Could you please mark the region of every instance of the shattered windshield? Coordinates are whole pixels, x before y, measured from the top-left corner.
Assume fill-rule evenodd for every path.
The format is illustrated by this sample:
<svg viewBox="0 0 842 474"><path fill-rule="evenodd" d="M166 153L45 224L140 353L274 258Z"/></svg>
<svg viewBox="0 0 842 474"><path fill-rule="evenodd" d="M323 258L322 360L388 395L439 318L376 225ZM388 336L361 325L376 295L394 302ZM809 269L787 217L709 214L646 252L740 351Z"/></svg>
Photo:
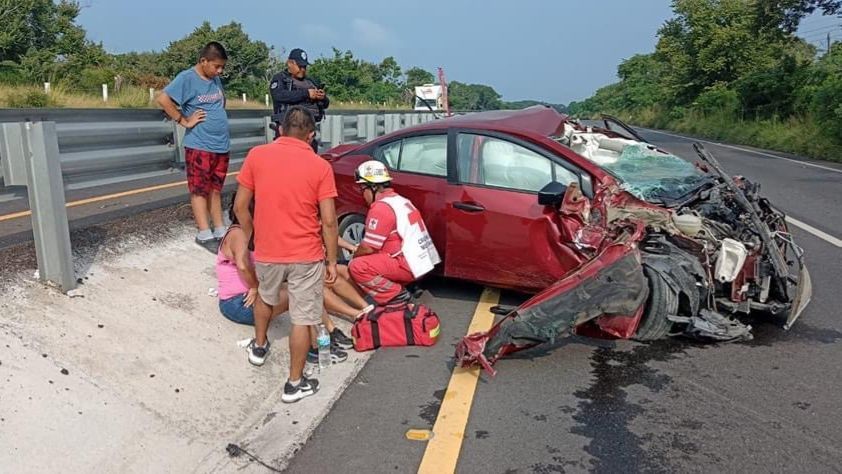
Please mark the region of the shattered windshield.
<svg viewBox="0 0 842 474"><path fill-rule="evenodd" d="M622 180L624 189L639 198L648 201L658 201L665 202L679 199L702 185L706 180L705 176L690 163L674 155L652 150L642 144L626 145L616 160L605 160L600 165Z"/></svg>
<svg viewBox="0 0 842 474"><path fill-rule="evenodd" d="M708 177L696 169L694 165L674 155L663 152L647 144L634 140L609 135L588 128L583 130L570 124L565 124L564 135L554 138L560 143L570 148L575 152L600 166L621 181L623 188L639 199L668 206L680 200L709 181Z"/></svg>

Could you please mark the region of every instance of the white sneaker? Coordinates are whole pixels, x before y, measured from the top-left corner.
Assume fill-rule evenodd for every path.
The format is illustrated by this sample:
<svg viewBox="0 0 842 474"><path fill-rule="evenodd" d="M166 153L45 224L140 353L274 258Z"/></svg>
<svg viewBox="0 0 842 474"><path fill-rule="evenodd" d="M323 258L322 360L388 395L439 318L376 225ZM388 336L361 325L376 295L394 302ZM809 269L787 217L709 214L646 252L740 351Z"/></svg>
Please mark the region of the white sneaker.
<svg viewBox="0 0 842 474"><path fill-rule="evenodd" d="M249 343L246 349L248 353L248 359L251 364L255 366L262 366L265 362L266 357L268 357L270 347L270 343L267 339L266 345L262 347L257 345L255 339L252 339Z"/></svg>
<svg viewBox="0 0 842 474"><path fill-rule="evenodd" d="M284 392L282 396L282 402L287 403L294 403L306 397L313 395L318 392L319 381L315 379L310 379L303 376L301 382L296 386L291 385L289 381L286 382L284 388Z"/></svg>

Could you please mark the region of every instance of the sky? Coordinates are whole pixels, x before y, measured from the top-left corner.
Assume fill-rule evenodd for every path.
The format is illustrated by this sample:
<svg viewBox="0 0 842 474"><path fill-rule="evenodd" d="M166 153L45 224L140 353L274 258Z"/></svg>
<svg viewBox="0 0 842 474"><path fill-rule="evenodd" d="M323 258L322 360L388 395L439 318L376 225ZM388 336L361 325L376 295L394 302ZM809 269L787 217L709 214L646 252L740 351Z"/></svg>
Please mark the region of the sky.
<svg viewBox="0 0 842 474"><path fill-rule="evenodd" d="M299 2L288 0L242 0L238 1L188 0L82 0L83 9L78 21L87 30L89 38L104 45L109 52L162 50L172 41L185 36L205 20L215 27L234 21L241 23L251 38L264 41L281 54L299 46L306 50L311 59L332 55L332 47L352 51L356 57L377 62L392 55L404 69L417 65L434 73L436 67L443 67L448 80L492 85L507 101L531 99L564 104L589 97L598 88L616 81L616 67L625 58L654 51L657 30L672 14L669 0L485 0L414 0L323 0L319 2Z"/></svg>

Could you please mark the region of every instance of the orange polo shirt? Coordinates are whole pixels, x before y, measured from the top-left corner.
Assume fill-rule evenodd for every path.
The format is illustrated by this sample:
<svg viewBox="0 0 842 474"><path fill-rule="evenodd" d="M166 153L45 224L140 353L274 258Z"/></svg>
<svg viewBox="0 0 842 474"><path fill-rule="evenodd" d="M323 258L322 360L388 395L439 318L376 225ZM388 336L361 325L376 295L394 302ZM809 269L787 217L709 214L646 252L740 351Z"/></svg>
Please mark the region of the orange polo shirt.
<svg viewBox="0 0 842 474"><path fill-rule="evenodd" d="M336 185L332 168L328 162L313 152L309 144L292 137L282 137L269 144L257 146L250 150L238 176L238 183L253 191L255 195L254 228L255 250L255 261L267 263L309 263L324 260L325 256L319 213L319 201L337 197Z"/></svg>

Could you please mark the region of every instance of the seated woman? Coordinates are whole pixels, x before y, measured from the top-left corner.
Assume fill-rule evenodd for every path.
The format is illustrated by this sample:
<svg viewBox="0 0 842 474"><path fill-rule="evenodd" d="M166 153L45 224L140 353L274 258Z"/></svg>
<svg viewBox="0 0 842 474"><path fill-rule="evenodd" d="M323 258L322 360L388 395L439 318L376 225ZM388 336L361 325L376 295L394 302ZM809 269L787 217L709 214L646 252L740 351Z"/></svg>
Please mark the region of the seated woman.
<svg viewBox="0 0 842 474"><path fill-rule="evenodd" d="M243 232L233 211L233 198L232 207L228 209L231 225L220 243L217 254L216 267L220 312L228 319L239 324L254 325L253 305L258 295L258 282L254 269L253 251ZM353 347L353 341L334 325L327 312L353 319L360 317L373 309L363 298L350 281L347 267L340 266L338 279L333 285L325 287L324 298L326 310L321 318L331 335L331 358L333 362L342 362L347 358L347 354L341 350ZM257 346L253 338L248 347L249 361L254 365L263 365L269 349L268 339L265 347ZM289 299L287 291L283 290L278 304L272 308L272 318L285 312L289 309ZM343 248L354 249L353 245L341 239L340 244ZM307 359L317 357L317 353L312 349Z"/></svg>

